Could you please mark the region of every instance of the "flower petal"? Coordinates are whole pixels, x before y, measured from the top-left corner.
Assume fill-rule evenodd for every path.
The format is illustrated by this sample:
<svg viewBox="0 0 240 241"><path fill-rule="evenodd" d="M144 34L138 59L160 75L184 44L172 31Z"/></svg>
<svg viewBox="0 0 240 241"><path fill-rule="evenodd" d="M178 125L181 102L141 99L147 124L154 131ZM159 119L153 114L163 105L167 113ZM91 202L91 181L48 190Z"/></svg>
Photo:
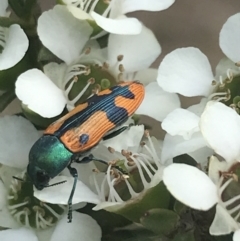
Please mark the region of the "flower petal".
<svg viewBox="0 0 240 241"><path fill-rule="evenodd" d="M151 30L144 26L142 26L142 30L140 34L136 35L130 35L128 36L124 35L120 35L110 34L109 38L108 49L108 58L110 66L115 66L117 62L117 56L123 55L123 59L120 63L124 66L124 69L126 73L130 72L134 72L139 70L148 68L152 63L159 55L161 52L161 48L156 38Z"/></svg>
<svg viewBox="0 0 240 241"><path fill-rule="evenodd" d="M187 108L187 110L188 110L200 117L202 114L205 108L208 101L208 99L206 98L202 98L200 102L200 103L193 105Z"/></svg>
<svg viewBox="0 0 240 241"><path fill-rule="evenodd" d="M164 169L163 176L163 180L167 188L176 199L190 207L195 209L202 210L207 210L211 208L218 200L217 193L217 188L211 180L206 174L195 167L190 166L185 164L172 164Z"/></svg>
<svg viewBox="0 0 240 241"><path fill-rule="evenodd" d="M0 195L1 193L0 198L0 210L2 210L2 209L6 204L6 198L7 192L4 186L2 181L0 181Z"/></svg>
<svg viewBox="0 0 240 241"><path fill-rule="evenodd" d="M233 241L239 241L240 239L240 229L238 229L238 230L234 232L233 239Z"/></svg>
<svg viewBox="0 0 240 241"><path fill-rule="evenodd" d="M219 182L220 177L220 173L225 172L227 172L232 165L233 167L233 163L229 163L225 161L219 161L217 157L213 156L211 156L209 160L208 173L209 176L213 182L217 185Z"/></svg>
<svg viewBox="0 0 240 241"><path fill-rule="evenodd" d="M6 15L6 10L8 6L8 0L1 0L0 9L0 16L3 17Z"/></svg>
<svg viewBox="0 0 240 241"><path fill-rule="evenodd" d="M145 91L145 96L143 101L139 108L137 109L136 114L141 114L149 116L159 121L163 121L163 120L169 113L175 109L180 107L180 102L179 97L175 94L170 93L166 92L160 88L156 81L146 86ZM167 103L167 105L165 104L163 103Z"/></svg>
<svg viewBox="0 0 240 241"><path fill-rule="evenodd" d="M0 180L0 227L11 228L18 228L20 226L13 217L10 213L10 212L7 207L7 190L3 184L2 180L1 182Z"/></svg>
<svg viewBox="0 0 240 241"><path fill-rule="evenodd" d="M134 77L135 80L139 81L145 86L157 80L157 69L149 68L147 69L146 69L138 71Z"/></svg>
<svg viewBox="0 0 240 241"><path fill-rule="evenodd" d="M231 217L225 208L218 204L216 207L216 211L214 219L210 227L210 229L209 231L211 235L218 235L216 236L228 234L238 229L238 225L236 221Z"/></svg>
<svg viewBox="0 0 240 241"><path fill-rule="evenodd" d="M173 93L179 93L185 96L208 96L212 88L211 84L214 78L212 72L210 64L207 58L199 49L191 47L186 48L181 48L177 49L166 55L159 67L158 72L158 76L157 80L160 86L166 91Z"/></svg>
<svg viewBox="0 0 240 241"><path fill-rule="evenodd" d="M71 11L71 13L75 18L83 20L93 20L93 19L90 14L89 14L85 11L82 10L82 9L69 4L68 6L67 4L67 8L70 13Z"/></svg>
<svg viewBox="0 0 240 241"><path fill-rule="evenodd" d="M16 95L24 104L28 106L28 108L44 117L48 118L56 116L62 112L66 104L66 100L62 92L44 73L37 69L32 69L25 72L19 76L16 82Z"/></svg>
<svg viewBox="0 0 240 241"><path fill-rule="evenodd" d="M9 28L5 28L5 45L3 50L0 55L0 70L4 70L12 67L18 63L24 56L28 48L29 44L28 38L20 26L16 24L12 24Z"/></svg>
<svg viewBox="0 0 240 241"><path fill-rule="evenodd" d="M52 235L55 228L55 226L53 226L53 227L45 229L39 229L35 230L35 232L38 238L38 241L49 241Z"/></svg>
<svg viewBox="0 0 240 241"><path fill-rule="evenodd" d="M78 59L81 53L84 46L88 40L92 32L92 29L89 24L85 21L79 20L70 13L65 6L56 5L53 9L45 12L39 17L37 30L40 39L45 46L58 57L63 60L68 64L69 64Z"/></svg>
<svg viewBox="0 0 240 241"><path fill-rule="evenodd" d="M49 182L50 185L56 183L64 181L68 181L67 182L60 185L55 186L47 188L44 189L40 191L35 188L34 191L34 196L40 200L50 203L55 204L62 204L66 205L68 202L69 197L73 186L73 181L74 181L73 177L61 176L57 176ZM99 203L99 199L97 195L94 193L82 182L78 180L77 182L77 186L74 194L72 203L74 204L82 202L87 202L96 204Z"/></svg>
<svg viewBox="0 0 240 241"><path fill-rule="evenodd" d="M130 127L130 129L125 131L117 136L108 140L103 142L102 144L107 147L111 147L116 151L121 152L122 150L126 150L129 148L139 146L144 133L144 126L142 125L137 125L139 126L134 126Z"/></svg>
<svg viewBox="0 0 240 241"><path fill-rule="evenodd" d="M238 14L233 15L230 17L228 19L224 24L220 32L219 44L224 54L235 63L239 61L240 61L240 50L239 46L240 40L240 36L239 32L240 26L240 13L236 13Z"/></svg>
<svg viewBox="0 0 240 241"><path fill-rule="evenodd" d="M57 63L51 62L43 67L44 72L49 78L59 89L63 89L64 88L63 83L65 79L64 78L65 74L67 70L67 65L64 63L59 64Z"/></svg>
<svg viewBox="0 0 240 241"><path fill-rule="evenodd" d="M37 237L34 232L33 230L25 228L21 228L19 229L11 229L0 231L0 240L3 241L10 241L8 240L15 241L23 240L26 241L38 241Z"/></svg>
<svg viewBox="0 0 240 241"><path fill-rule="evenodd" d="M231 161L236 160L240 158L240 118L236 111L219 102L209 101L201 117L200 124L200 128L202 132L203 136L208 144L215 150L215 152L224 157L226 161Z"/></svg>
<svg viewBox="0 0 240 241"><path fill-rule="evenodd" d="M74 241L79 238L80 238L81 241L100 241L101 239L102 234L100 226L97 223L94 219L89 216L88 215L76 212L73 212L73 221L71 224L67 224L67 216L65 215L58 223L56 227L50 240L51 241Z"/></svg>
<svg viewBox="0 0 240 241"><path fill-rule="evenodd" d="M24 118L19 116L5 116L0 119L0 163L9 166L23 169L27 167L28 161L28 154L33 143L39 138L39 134L32 124Z"/></svg>
<svg viewBox="0 0 240 241"><path fill-rule="evenodd" d="M234 76L240 74L240 68L237 66L236 66L234 62L229 59L225 57L226 58L221 59L216 67L216 76L215 78L218 82L220 79L224 80L229 77L228 74L230 74Z"/></svg>
<svg viewBox="0 0 240 241"><path fill-rule="evenodd" d="M120 209L124 207L126 205L125 202L121 203L115 202L102 202L98 204L92 209L96 211L103 209L104 209L110 212L115 212Z"/></svg>
<svg viewBox="0 0 240 241"><path fill-rule="evenodd" d="M125 0L123 1L122 10L124 14L129 12L145 10L146 11L159 11L164 10L170 7L175 1L176 0L160 0L162 1L156 0L140 0L142 1L136 0Z"/></svg>
<svg viewBox="0 0 240 241"><path fill-rule="evenodd" d="M178 135L183 136L184 139L187 140L191 138L192 134L199 131L198 123L200 118L198 116L191 112L187 110L181 108L177 108L167 115L165 119L163 120L162 125L163 130L164 130L169 134L173 136Z"/></svg>
<svg viewBox="0 0 240 241"><path fill-rule="evenodd" d="M99 26L106 31L113 34L130 35L137 35L141 32L142 26L141 22L135 18L128 18L125 16L118 16L118 18L114 19L104 17L95 12L93 12L92 11L91 16L96 22L98 26Z"/></svg>
<svg viewBox="0 0 240 241"><path fill-rule="evenodd" d="M206 143L201 133L197 132L192 135L191 139L187 140L180 136L172 136L168 134L166 135L164 139L162 153L161 160L164 164L167 160L171 159L176 156L184 154L193 152L201 148L206 146Z"/></svg>
<svg viewBox="0 0 240 241"><path fill-rule="evenodd" d="M0 176L3 183L4 183L5 187L9 187L12 183L13 179L13 176L15 176L22 172L24 170L16 168L5 165L2 165L1 163L0 172ZM30 146L33 144L28 145ZM37 130L33 131L36 132L36 131Z"/></svg>
<svg viewBox="0 0 240 241"><path fill-rule="evenodd" d="M197 163L201 164L202 167L207 167L208 165L208 161L210 156L213 155L213 150L206 146L204 147L203 147L193 152L188 153L188 155L192 157Z"/></svg>

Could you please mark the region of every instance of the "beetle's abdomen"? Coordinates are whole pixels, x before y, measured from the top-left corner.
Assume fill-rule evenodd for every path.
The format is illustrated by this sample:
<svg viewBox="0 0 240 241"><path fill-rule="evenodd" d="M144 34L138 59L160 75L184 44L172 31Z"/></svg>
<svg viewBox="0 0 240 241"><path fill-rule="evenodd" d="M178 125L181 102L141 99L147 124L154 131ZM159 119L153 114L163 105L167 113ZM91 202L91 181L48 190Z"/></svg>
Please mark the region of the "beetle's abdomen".
<svg viewBox="0 0 240 241"><path fill-rule="evenodd" d="M143 100L145 91L143 85L138 82L132 81L134 82L126 82L100 92L87 100L86 103L80 105L58 121L52 124L45 132L45 134L52 134L58 137L68 150L75 153L88 151L98 143L107 132L125 123L130 116L135 112Z"/></svg>

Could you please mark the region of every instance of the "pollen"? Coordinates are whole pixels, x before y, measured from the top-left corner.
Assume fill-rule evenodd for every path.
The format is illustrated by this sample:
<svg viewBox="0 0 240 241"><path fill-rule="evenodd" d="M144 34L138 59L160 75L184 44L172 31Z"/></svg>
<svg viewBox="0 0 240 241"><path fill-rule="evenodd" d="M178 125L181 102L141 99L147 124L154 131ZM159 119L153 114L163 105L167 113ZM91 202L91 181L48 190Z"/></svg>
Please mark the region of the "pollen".
<svg viewBox="0 0 240 241"><path fill-rule="evenodd" d="M16 221L20 224L24 226L34 228L39 230L46 229L55 225L56 223L66 211L67 207L63 205L58 205L54 204L44 203L33 196L33 186L31 182L26 178L26 174L23 172L17 176L25 181L24 182L14 179L12 179L7 199L8 199L8 208L11 214Z"/></svg>
<svg viewBox="0 0 240 241"><path fill-rule="evenodd" d="M151 187L151 182L155 174L159 169L162 170L163 166L160 161L160 159L157 155L152 138L150 136L148 131L146 131L145 136L147 139L144 145L139 145L139 152L134 152L127 150L122 150L121 153L115 151L109 153L113 156L112 161L108 161L108 168L105 174L99 172L95 172L92 174L93 182L98 193L98 195L101 201L105 202L105 201L118 203L122 203L137 197ZM97 178L98 175L104 175L104 178L101 178L102 182L99 182ZM122 158L119 158L119 155L122 155ZM111 150L111 147L107 148ZM120 171L123 170L124 172Z"/></svg>

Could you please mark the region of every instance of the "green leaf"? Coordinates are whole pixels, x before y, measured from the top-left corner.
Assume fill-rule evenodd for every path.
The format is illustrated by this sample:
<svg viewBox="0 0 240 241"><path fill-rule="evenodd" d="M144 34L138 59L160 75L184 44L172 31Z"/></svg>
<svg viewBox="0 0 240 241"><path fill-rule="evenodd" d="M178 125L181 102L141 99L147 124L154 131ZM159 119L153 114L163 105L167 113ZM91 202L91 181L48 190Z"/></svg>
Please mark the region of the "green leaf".
<svg viewBox="0 0 240 241"><path fill-rule="evenodd" d="M103 235L102 240L103 241L142 241L153 241L156 236L155 234L145 229L141 228L137 228L134 230L122 230L116 231L112 233L105 235ZM164 239L159 239L159 236L157 240L162 240Z"/></svg>
<svg viewBox="0 0 240 241"><path fill-rule="evenodd" d="M194 230L191 230L187 232L181 232L176 235L175 236L172 241L195 241L194 232Z"/></svg>
<svg viewBox="0 0 240 241"><path fill-rule="evenodd" d="M38 59L37 57L38 62L40 62L44 65L49 63L51 62L55 62L60 63L61 61L58 57L54 55L51 51L44 46L41 46L40 51L38 53Z"/></svg>
<svg viewBox="0 0 240 241"><path fill-rule="evenodd" d="M184 213L187 209L187 207L182 203L177 200L175 200L174 207L174 211L178 214L180 215Z"/></svg>
<svg viewBox="0 0 240 241"><path fill-rule="evenodd" d="M5 27L9 27L13 24L19 24L19 21L12 19L8 17L0 17L0 26Z"/></svg>
<svg viewBox="0 0 240 241"><path fill-rule="evenodd" d="M212 236L214 237L214 240L219 241L232 241L233 240L232 236L233 238L233 234L229 234L229 235L216 236Z"/></svg>
<svg viewBox="0 0 240 241"><path fill-rule="evenodd" d="M12 90L10 90L6 92L0 96L0 112L1 112L16 98L15 91L13 88Z"/></svg>
<svg viewBox="0 0 240 241"><path fill-rule="evenodd" d="M9 90L15 88L15 84L16 80L19 75L32 67L31 61L28 54L25 54L25 55L21 61L19 62L14 66L8 69L0 71L0 90Z"/></svg>
<svg viewBox="0 0 240 241"><path fill-rule="evenodd" d="M197 166L197 162L190 156L186 154L182 154L184 155L180 155L178 156L173 158L173 162L176 163L183 163L189 165L197 167L195 166Z"/></svg>
<svg viewBox="0 0 240 241"><path fill-rule="evenodd" d="M35 112L29 109L26 105L22 104L22 110L26 118L30 121L35 125L39 128L37 129L43 129L47 128L50 124L57 120L64 115L67 114L67 110L65 108L64 110L61 114L55 117L51 118L45 118L41 116Z"/></svg>
<svg viewBox="0 0 240 241"><path fill-rule="evenodd" d="M109 34L107 34L99 38L97 38L97 41L100 46L100 48L106 48L108 44L108 42ZM91 35L94 36L94 34Z"/></svg>
<svg viewBox="0 0 240 241"><path fill-rule="evenodd" d="M91 209L95 206L91 204L87 204L84 208L78 210L79 212L88 214L96 220L100 226L103 232L106 233L112 232L115 228L119 228L131 224L131 223L132 222L125 218L120 215L114 213L108 212L104 210L94 211Z"/></svg>
<svg viewBox="0 0 240 241"><path fill-rule="evenodd" d="M144 193L140 194L137 198L127 201L125 206L124 207L117 210L115 212L122 215L132 221L140 223L140 219L148 210L156 208L168 208L169 205L170 195L166 187L163 183L164 182L161 182L157 185L149 189Z"/></svg>
<svg viewBox="0 0 240 241"><path fill-rule="evenodd" d="M179 219L180 219L178 215L174 212L170 210L164 209L152 209L145 213L145 214L140 220L142 225L146 228L152 231L157 234L168 235L174 231L175 231L178 225Z"/></svg>
<svg viewBox="0 0 240 241"><path fill-rule="evenodd" d="M37 2L37 0L8 0L9 4L16 15L20 18L25 20L29 20L32 16L32 12Z"/></svg>

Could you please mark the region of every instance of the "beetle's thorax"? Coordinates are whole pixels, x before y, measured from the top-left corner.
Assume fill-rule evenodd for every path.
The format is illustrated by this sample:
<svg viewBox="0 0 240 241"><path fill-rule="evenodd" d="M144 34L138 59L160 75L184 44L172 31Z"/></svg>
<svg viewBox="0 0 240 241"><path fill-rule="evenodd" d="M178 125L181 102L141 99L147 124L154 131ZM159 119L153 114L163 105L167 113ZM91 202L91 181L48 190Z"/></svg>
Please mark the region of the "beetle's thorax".
<svg viewBox="0 0 240 241"><path fill-rule="evenodd" d="M29 154L29 163L27 172L32 181L34 185L38 188L40 180L46 182L48 177L48 179L53 178L59 174L69 163L72 155L72 153L65 148L65 147L57 137L52 135L44 135L39 139L38 139L32 147ZM45 187L48 183L44 183Z"/></svg>

